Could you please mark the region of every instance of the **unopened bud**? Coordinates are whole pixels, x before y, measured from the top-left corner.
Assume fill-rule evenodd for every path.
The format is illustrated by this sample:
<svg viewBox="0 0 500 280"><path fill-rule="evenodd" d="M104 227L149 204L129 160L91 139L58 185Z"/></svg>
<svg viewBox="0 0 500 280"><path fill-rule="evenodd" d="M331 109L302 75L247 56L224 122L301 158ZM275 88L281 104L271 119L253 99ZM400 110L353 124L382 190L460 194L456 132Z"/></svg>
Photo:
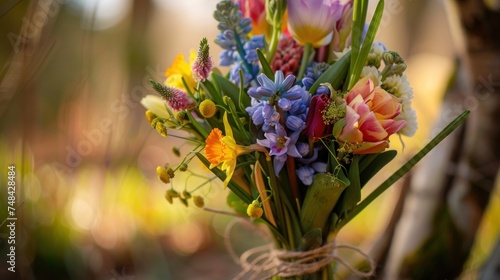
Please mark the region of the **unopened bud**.
<svg viewBox="0 0 500 280"><path fill-rule="evenodd" d="M170 178L174 178L175 176L175 174L172 168L168 167L166 170L168 175L169 175Z"/></svg>
<svg viewBox="0 0 500 280"><path fill-rule="evenodd" d="M402 75L402 73L406 70L407 66L406 64L402 63L400 64L398 64L391 69L393 73L398 75Z"/></svg>
<svg viewBox="0 0 500 280"><path fill-rule="evenodd" d="M203 208L204 206L204 201L203 197L196 195L197 196L193 196L193 201L196 206L200 208Z"/></svg>
<svg viewBox="0 0 500 280"><path fill-rule="evenodd" d="M167 201L171 204L173 203L173 200L171 196L168 191L166 193L165 191L165 196L164 196Z"/></svg>
<svg viewBox="0 0 500 280"><path fill-rule="evenodd" d="M210 118L214 116L217 110L217 108L215 104L212 100L206 99L200 103L199 106L199 110L201 115L206 118Z"/></svg>
<svg viewBox="0 0 500 280"><path fill-rule="evenodd" d="M179 167L179 170L183 172L187 170L188 169L188 165L186 163L182 163Z"/></svg>
<svg viewBox="0 0 500 280"><path fill-rule="evenodd" d="M178 157L180 157L180 152L179 148L175 147L173 148L172 149L173 153Z"/></svg>
<svg viewBox="0 0 500 280"><path fill-rule="evenodd" d="M184 190L182 193L183 197L186 199L188 199L192 197L190 193L188 191Z"/></svg>
<svg viewBox="0 0 500 280"><path fill-rule="evenodd" d="M156 117L154 113L153 113L149 110L148 109L145 113L146 118L148 122L148 123L152 124L151 123Z"/></svg>
<svg viewBox="0 0 500 280"><path fill-rule="evenodd" d="M155 129L156 129L156 125L157 123L161 123L160 119L158 118L154 118L150 123L151 127Z"/></svg>
<svg viewBox="0 0 500 280"><path fill-rule="evenodd" d="M387 65L391 65L394 61L394 56L389 52L384 52L382 56L385 64Z"/></svg>
<svg viewBox="0 0 500 280"><path fill-rule="evenodd" d="M188 203L187 199L180 197L180 199L179 199L181 203L185 205L187 207L188 207Z"/></svg>
<svg viewBox="0 0 500 280"><path fill-rule="evenodd" d="M175 116L176 120L180 123L182 124L188 119L187 114L187 112L185 111L180 111L175 114Z"/></svg>
<svg viewBox="0 0 500 280"><path fill-rule="evenodd" d="M164 125L163 123L159 122L157 122L155 128L158 133L163 137L167 137L167 129Z"/></svg>
<svg viewBox="0 0 500 280"><path fill-rule="evenodd" d="M255 200L250 204L249 204L247 208L247 212L248 216L254 219L257 219L261 217L263 213L263 209L261 208L260 203L256 200Z"/></svg>
<svg viewBox="0 0 500 280"><path fill-rule="evenodd" d="M166 169L160 166L158 166L156 170L157 171L157 175L160 180L166 184L170 183L170 176L168 174Z"/></svg>
<svg viewBox="0 0 500 280"><path fill-rule="evenodd" d="M171 189L167 191L168 195L169 195L173 198L180 197L179 193L173 189Z"/></svg>

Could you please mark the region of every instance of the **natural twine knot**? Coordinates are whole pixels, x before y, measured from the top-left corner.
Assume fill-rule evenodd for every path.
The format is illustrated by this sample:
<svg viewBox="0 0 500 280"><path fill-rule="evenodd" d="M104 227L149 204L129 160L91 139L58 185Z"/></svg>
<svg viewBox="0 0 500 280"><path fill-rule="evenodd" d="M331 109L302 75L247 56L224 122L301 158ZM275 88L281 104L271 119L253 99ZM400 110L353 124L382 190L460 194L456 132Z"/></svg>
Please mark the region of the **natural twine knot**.
<svg viewBox="0 0 500 280"><path fill-rule="evenodd" d="M273 243L260 246L247 250L239 257L235 254L230 241L229 234L238 220L229 224L225 233L225 244L229 253L233 258L244 269L233 279L243 279L246 275L251 279L269 279L273 276L287 277L298 276L316 272L330 263L335 262L342 264L355 275L362 277L368 277L373 276L376 266L375 262L365 253L355 246L344 244L338 244L334 241L317 248L306 251L289 251L275 248ZM356 252L362 255L368 261L370 270L366 272L356 269L341 257L335 254L338 249L348 249Z"/></svg>

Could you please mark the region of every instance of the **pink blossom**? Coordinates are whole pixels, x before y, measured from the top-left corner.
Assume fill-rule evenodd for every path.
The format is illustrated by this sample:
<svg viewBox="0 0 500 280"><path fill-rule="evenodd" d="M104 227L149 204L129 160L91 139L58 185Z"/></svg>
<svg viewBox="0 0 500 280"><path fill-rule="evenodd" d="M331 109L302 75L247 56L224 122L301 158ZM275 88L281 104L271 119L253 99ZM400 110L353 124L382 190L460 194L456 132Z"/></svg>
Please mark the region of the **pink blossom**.
<svg viewBox="0 0 500 280"><path fill-rule="evenodd" d="M375 87L373 81L368 78L364 78L359 81L345 97L346 103L346 124L340 133L337 137L338 140L351 144L354 153L359 154L378 153L384 151L389 145L388 137L404 128L407 123L403 120L394 120L401 113L401 101L378 86Z"/></svg>

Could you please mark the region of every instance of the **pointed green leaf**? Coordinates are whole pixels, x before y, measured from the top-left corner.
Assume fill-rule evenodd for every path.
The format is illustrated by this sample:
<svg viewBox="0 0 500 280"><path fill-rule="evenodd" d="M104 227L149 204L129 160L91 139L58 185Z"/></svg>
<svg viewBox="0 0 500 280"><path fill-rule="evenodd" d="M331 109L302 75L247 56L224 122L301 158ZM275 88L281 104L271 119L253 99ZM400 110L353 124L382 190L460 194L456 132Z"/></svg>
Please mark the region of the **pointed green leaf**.
<svg viewBox="0 0 500 280"><path fill-rule="evenodd" d="M233 83L227 79L219 75L215 74L213 74L213 79L216 80L224 95L228 96L234 100L238 100L238 103L240 103L245 107L251 106L250 105L250 97L246 94L242 94L240 98L240 88Z"/></svg>
<svg viewBox="0 0 500 280"><path fill-rule="evenodd" d="M397 154L397 150L389 150L379 154L374 154L373 153L374 157L368 158L364 158L360 163L360 180L361 188L376 174L386 165L395 158ZM365 161L369 161L369 166Z"/></svg>
<svg viewBox="0 0 500 280"><path fill-rule="evenodd" d="M266 59L264 55L260 49L256 49L258 57L262 67L262 73L264 73L269 79L274 80L274 75L269 63Z"/></svg>
<svg viewBox="0 0 500 280"><path fill-rule="evenodd" d="M361 187L360 183L359 162L359 155L353 155L353 158L350 164L349 169L349 176L350 184L343 193L344 200L344 207L349 210L355 207L361 199Z"/></svg>
<svg viewBox="0 0 500 280"><path fill-rule="evenodd" d="M336 62L328 67L328 68L314 83L309 90L309 92L314 93L321 83L330 83L334 89L338 89L341 85L345 78L347 74L349 67L351 53L350 52L346 54Z"/></svg>
<svg viewBox="0 0 500 280"><path fill-rule="evenodd" d="M355 60L356 61L354 65L351 69L352 70L349 74L349 81L347 90L350 90L358 80L361 73L362 69L366 63L367 58L372 45L379 26L381 21L384 8L384 0L379 0L366 35L361 48Z"/></svg>

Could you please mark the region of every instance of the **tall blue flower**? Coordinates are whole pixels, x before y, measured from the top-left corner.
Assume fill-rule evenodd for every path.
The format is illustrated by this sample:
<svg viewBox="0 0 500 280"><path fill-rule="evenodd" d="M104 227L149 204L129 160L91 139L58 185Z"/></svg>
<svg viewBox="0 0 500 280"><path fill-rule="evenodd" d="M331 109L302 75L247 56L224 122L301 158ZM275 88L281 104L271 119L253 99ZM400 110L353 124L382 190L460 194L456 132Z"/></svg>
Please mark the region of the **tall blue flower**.
<svg viewBox="0 0 500 280"><path fill-rule="evenodd" d="M298 158L302 157L297 149L296 145L298 138L300 135L299 131L295 132L288 136L286 130L279 123L275 125L276 129L276 133L268 132L263 134L267 139L257 139L257 143L262 146L266 147L270 149L269 155L274 156L273 162L275 173L277 176L283 167L286 161L288 155Z"/></svg>

